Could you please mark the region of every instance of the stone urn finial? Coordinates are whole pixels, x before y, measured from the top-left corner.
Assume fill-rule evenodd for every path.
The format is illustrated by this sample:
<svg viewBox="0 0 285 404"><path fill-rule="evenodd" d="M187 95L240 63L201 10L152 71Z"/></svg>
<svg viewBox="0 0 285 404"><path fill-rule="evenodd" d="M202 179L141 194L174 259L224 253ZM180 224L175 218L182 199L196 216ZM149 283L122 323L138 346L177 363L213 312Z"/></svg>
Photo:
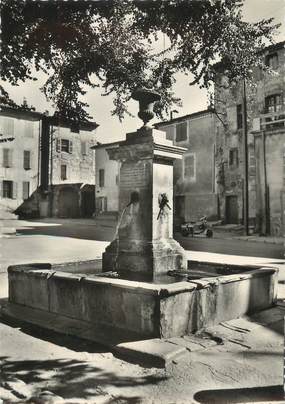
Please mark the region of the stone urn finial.
<svg viewBox="0 0 285 404"><path fill-rule="evenodd" d="M155 101L159 101L161 98L160 94L152 90L145 88L140 88L136 90L132 93L132 98L138 101L139 101L139 110L138 115L140 119L144 122L144 127L154 116L153 109L153 105Z"/></svg>

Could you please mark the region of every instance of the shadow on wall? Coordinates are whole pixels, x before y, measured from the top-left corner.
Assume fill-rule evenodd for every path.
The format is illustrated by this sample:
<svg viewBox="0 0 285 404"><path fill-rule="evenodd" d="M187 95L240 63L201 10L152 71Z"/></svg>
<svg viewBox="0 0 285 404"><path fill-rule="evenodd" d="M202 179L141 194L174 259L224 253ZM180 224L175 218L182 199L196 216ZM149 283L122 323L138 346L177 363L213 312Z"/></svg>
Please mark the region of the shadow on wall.
<svg viewBox="0 0 285 404"><path fill-rule="evenodd" d="M284 391L282 385L272 385L274 386L254 387L250 388L232 389L208 390L201 391L195 394L194 397L195 400L200 403L213 403L221 404L232 403L243 403L248 402L252 403L257 402L273 402L275 401L284 402Z"/></svg>

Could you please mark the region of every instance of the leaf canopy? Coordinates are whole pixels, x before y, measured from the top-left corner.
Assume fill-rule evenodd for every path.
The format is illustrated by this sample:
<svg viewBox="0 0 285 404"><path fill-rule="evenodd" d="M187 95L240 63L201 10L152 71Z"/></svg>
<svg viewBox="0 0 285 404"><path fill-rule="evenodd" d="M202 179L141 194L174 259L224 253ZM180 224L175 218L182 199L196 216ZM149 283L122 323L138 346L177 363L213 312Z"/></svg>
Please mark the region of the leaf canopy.
<svg viewBox="0 0 285 404"><path fill-rule="evenodd" d="M128 113L127 104L133 90L140 86L153 88L161 94L161 101L155 105L155 113L162 118L163 111L167 111L180 101L172 91L176 73L181 72L187 74L191 73L194 78L189 84L197 84L207 89L215 79L215 66L218 60L231 81L250 76L251 66L261 64L260 51L268 40L272 41L277 27L270 18L254 24L247 23L242 20L242 0L147 0L64 1L2 0L1 7L2 27L1 70L2 80L17 85L20 80L36 80L34 70L48 73L48 78L42 89L48 99L54 103L58 112L66 118L73 120L85 120L89 118L87 111L88 105L82 100L88 86L106 94L112 94L114 106L112 113L121 119ZM157 49L162 37L166 45L161 51Z"/></svg>

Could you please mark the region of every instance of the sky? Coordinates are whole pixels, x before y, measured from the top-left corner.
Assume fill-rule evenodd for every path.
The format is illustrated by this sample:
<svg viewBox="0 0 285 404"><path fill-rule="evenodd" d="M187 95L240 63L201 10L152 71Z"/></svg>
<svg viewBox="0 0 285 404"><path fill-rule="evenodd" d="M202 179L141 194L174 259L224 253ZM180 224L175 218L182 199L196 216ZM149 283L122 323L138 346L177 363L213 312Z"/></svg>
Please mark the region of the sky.
<svg viewBox="0 0 285 404"><path fill-rule="evenodd" d="M99 125L96 135L97 140L101 142L106 143L124 139L126 133L134 131L141 126L141 122L137 116L138 108L138 103L132 99L129 103L129 110L135 117L126 117L121 123L117 117L111 116L110 112L113 108L112 97L103 97L100 92L96 89L87 92L85 98L90 107L88 112ZM277 42L285 40L285 0L245 0L243 11L244 20L250 22L256 22L264 18L274 17L275 23L282 23L278 34L275 38ZM175 93L181 98L183 105L181 108L175 108L178 112L175 117L181 116L202 110L207 108L207 102L208 98L206 90L202 90L197 86L188 86L189 78L179 73L174 89ZM40 92L40 88L44 83L46 79L44 75L40 75L38 81L22 83L17 87L13 87L5 83L5 88L9 93L12 99L21 104L25 96L29 105L35 106L38 112L43 112L47 109L53 111L46 100L44 95ZM159 121L155 117L151 123Z"/></svg>

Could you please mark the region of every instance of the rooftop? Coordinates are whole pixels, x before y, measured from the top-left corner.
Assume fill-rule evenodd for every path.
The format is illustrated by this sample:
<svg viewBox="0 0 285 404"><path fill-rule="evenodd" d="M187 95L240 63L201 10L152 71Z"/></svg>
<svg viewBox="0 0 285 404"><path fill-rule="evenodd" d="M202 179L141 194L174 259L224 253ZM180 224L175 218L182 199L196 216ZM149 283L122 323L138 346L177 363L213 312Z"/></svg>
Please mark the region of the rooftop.
<svg viewBox="0 0 285 404"><path fill-rule="evenodd" d="M91 149L95 149L106 148L114 146L118 146L125 141L114 141L116 142L105 143L101 143L99 142L95 145L91 147Z"/></svg>
<svg viewBox="0 0 285 404"><path fill-rule="evenodd" d="M155 128L165 125L169 125L170 124L175 123L186 120L187 119L191 119L202 116L207 114L211 114L214 112L213 109L209 109L211 108L204 110L189 114L177 117L169 120L156 123L154 125Z"/></svg>
<svg viewBox="0 0 285 404"><path fill-rule="evenodd" d="M16 114L19 118L26 118L28 117L32 119L33 120L40 120L43 116L43 114L41 113L26 109L22 108L15 108L10 106L4 105L0 105L0 114L3 115L13 116L13 118Z"/></svg>

